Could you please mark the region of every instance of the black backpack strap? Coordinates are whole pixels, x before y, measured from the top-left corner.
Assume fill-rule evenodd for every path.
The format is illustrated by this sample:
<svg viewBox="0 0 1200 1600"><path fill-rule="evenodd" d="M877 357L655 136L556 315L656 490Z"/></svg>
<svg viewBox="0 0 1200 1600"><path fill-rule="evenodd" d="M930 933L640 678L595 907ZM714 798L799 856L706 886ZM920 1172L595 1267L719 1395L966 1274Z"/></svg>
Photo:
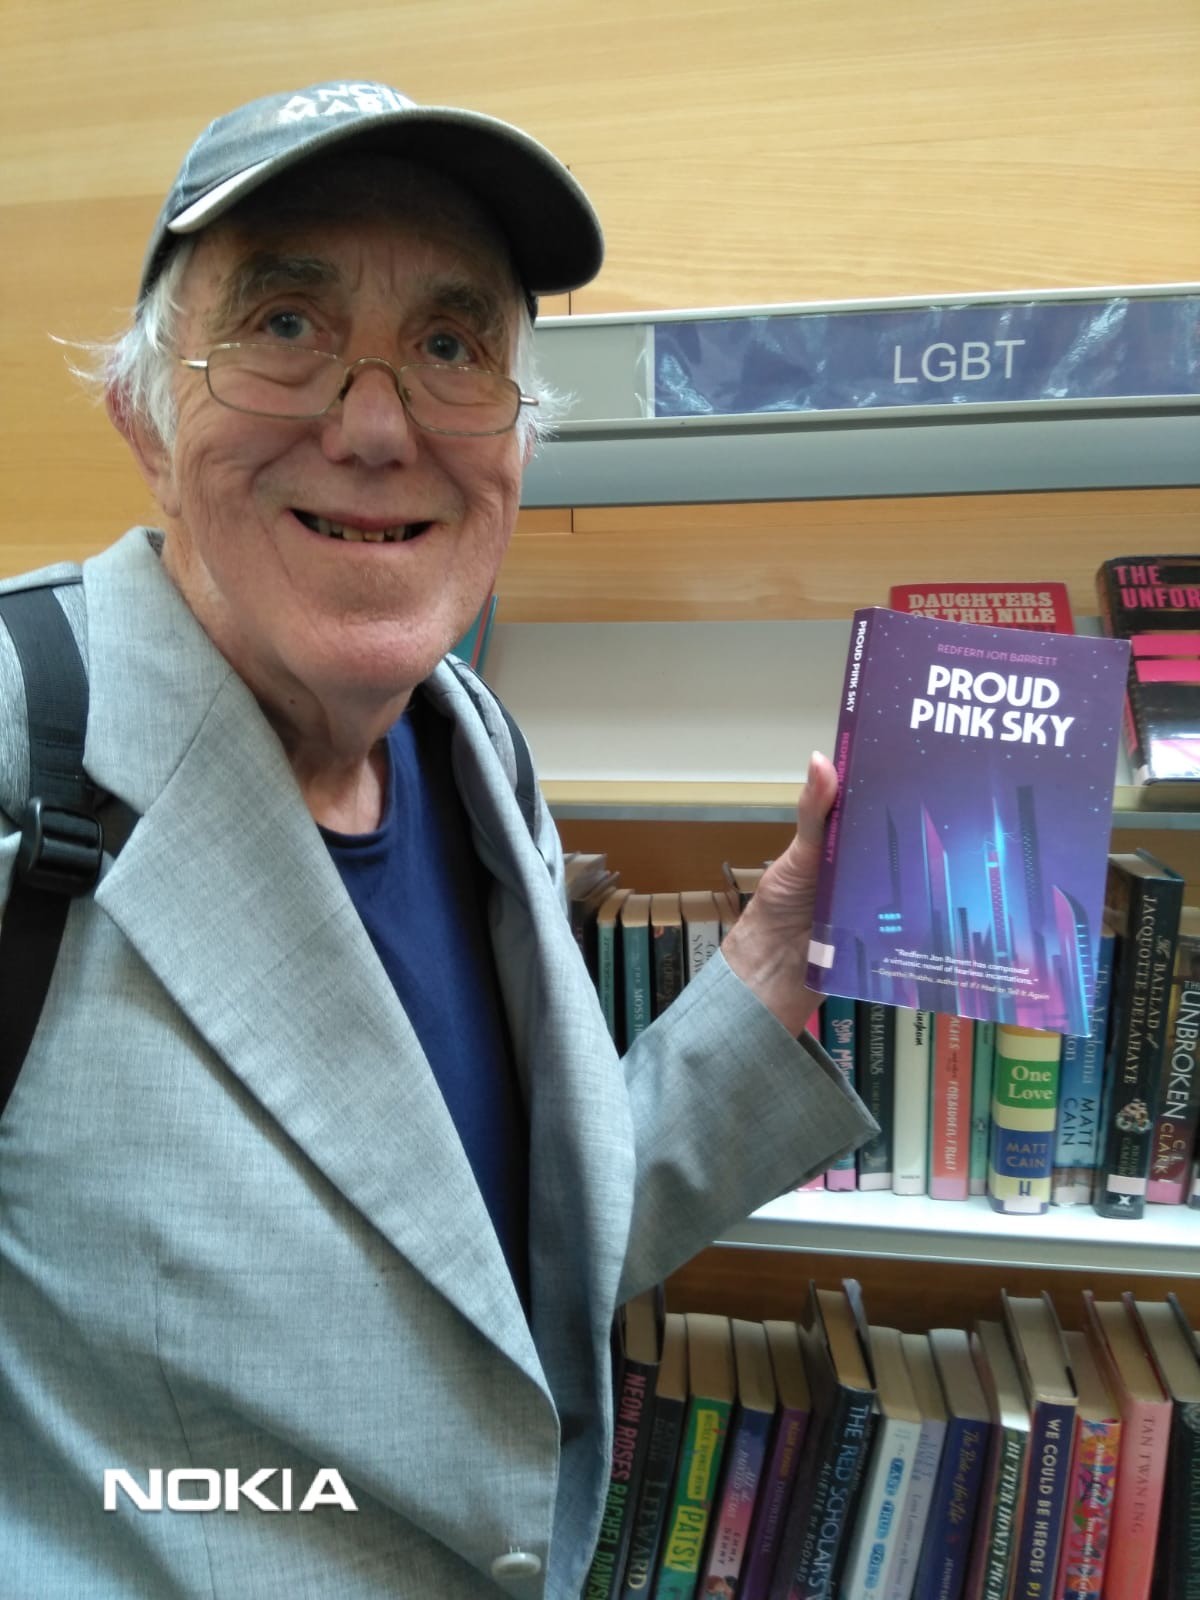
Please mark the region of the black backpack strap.
<svg viewBox="0 0 1200 1600"><path fill-rule="evenodd" d="M536 842L537 789L532 759L527 742L518 725L496 695L489 688L487 697L500 713L508 730L514 759L516 779L514 789L516 799L530 836ZM488 723L485 707L485 699L474 673L460 660L451 658L451 664L462 685L467 692L486 728Z"/></svg>
<svg viewBox="0 0 1200 1600"><path fill-rule="evenodd" d="M49 987L71 899L89 892L99 877L105 841L99 813L106 798L89 780L82 766L88 707L88 679L72 629L53 593L58 584L0 594L0 616L12 637L24 679L27 707L30 782L27 801L19 818L21 837L9 895L0 924L0 1110L2 1114L34 1034Z"/></svg>

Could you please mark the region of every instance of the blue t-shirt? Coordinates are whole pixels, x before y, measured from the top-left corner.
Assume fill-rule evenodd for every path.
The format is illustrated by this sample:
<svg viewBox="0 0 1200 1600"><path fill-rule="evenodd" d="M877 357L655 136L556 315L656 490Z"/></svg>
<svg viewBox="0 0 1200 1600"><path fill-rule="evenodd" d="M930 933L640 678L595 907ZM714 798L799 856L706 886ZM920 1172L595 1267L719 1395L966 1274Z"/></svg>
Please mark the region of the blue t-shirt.
<svg viewBox="0 0 1200 1600"><path fill-rule="evenodd" d="M333 859L432 1068L479 1185L524 1306L528 1312L528 1119L521 1097L488 932L487 905L491 879L472 847L469 823L453 779L450 756L451 725L418 692L387 738L387 794L380 828L364 835L347 835L321 829Z"/></svg>

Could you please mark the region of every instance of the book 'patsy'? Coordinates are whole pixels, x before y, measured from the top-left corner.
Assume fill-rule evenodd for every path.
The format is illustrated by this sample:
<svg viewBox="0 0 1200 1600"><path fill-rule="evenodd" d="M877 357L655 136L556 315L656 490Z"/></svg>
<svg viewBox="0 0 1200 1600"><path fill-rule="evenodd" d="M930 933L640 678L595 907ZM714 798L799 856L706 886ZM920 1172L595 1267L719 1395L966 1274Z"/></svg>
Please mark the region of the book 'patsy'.
<svg viewBox="0 0 1200 1600"><path fill-rule="evenodd" d="M807 982L817 992L1087 1036L1099 940L1128 649L1126 642L1081 635L1045 634L943 621L870 607L854 615L834 753L840 789L825 830Z"/></svg>

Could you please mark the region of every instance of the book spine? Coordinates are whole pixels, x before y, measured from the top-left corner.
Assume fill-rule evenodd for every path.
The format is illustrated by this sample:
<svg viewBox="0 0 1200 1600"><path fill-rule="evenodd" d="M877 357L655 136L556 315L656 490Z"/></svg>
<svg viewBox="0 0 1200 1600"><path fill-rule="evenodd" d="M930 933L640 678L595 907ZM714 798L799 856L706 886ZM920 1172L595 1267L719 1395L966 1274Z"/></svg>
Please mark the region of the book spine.
<svg viewBox="0 0 1200 1600"><path fill-rule="evenodd" d="M1029 1443L1025 1491L1020 1516L1011 1600L1045 1600L1051 1594L1057 1569L1066 1506L1075 1411L1075 1406L1042 1400L1035 1406Z"/></svg>
<svg viewBox="0 0 1200 1600"><path fill-rule="evenodd" d="M625 1008L625 1035L627 1048L639 1034L649 1026L651 1019L651 976L648 926L642 923L622 927L622 954Z"/></svg>
<svg viewBox="0 0 1200 1600"><path fill-rule="evenodd" d="M922 1424L912 1469L907 1496L901 1516L895 1552L882 1600L910 1600L929 1521L946 1434L945 1424L940 1422Z"/></svg>
<svg viewBox="0 0 1200 1600"><path fill-rule="evenodd" d="M1016 1531L1022 1496L1028 1439L1023 1431L1000 1427L998 1467L994 1495L982 1550L983 1566L980 1600L1008 1600L1016 1553Z"/></svg>
<svg viewBox="0 0 1200 1600"><path fill-rule="evenodd" d="M932 1049L932 1091L928 1099L929 1135L929 1170L928 1193L932 1198L944 1200L965 1200L969 1193L969 1174L971 1083L973 1033L971 1021L957 1016L938 1014L935 1018Z"/></svg>
<svg viewBox="0 0 1200 1600"><path fill-rule="evenodd" d="M609 1482L598 1540L583 1592L583 1600L610 1600L618 1592L631 1534L635 1496L651 1433L655 1366L626 1358L622 1367L617 1399Z"/></svg>
<svg viewBox="0 0 1200 1600"><path fill-rule="evenodd" d="M1092 1201L1098 1152L1102 1082L1106 1050L1115 940L1111 930L1105 930L1099 940L1096 977L1088 1037L1074 1035L1064 1038L1060 1074L1059 1099L1051 1193L1056 1204L1088 1204Z"/></svg>
<svg viewBox="0 0 1200 1600"><path fill-rule="evenodd" d="M839 1600L870 1600L882 1593L898 1546L901 1510L911 1478L920 1436L920 1424L884 1418L877 1426L863 1492L850 1530L845 1561L838 1585Z"/></svg>
<svg viewBox="0 0 1200 1600"><path fill-rule="evenodd" d="M734 1594L747 1556L752 1517L760 1484L773 1417L771 1413L739 1410L726 1447L724 1472L713 1516L701 1594L706 1595Z"/></svg>
<svg viewBox="0 0 1200 1600"><path fill-rule="evenodd" d="M1190 1165L1200 1119L1200 1072L1197 1059L1200 1042L1200 933L1180 931L1178 937L1164 1060L1151 1147L1146 1199L1152 1203L1183 1204L1189 1188Z"/></svg>
<svg viewBox="0 0 1200 1600"><path fill-rule="evenodd" d="M893 1171L892 1187L895 1194L925 1194L928 1179L928 1124L927 1109L930 1094L931 1042L934 1020L933 1012L898 1006L894 1015L895 1037L895 1065Z"/></svg>
<svg viewBox="0 0 1200 1600"><path fill-rule="evenodd" d="M1121 1404L1122 1433L1104 1593L1125 1600L1149 1600L1166 1473L1170 1425L1170 1407L1163 1403L1145 1403L1130 1399Z"/></svg>
<svg viewBox="0 0 1200 1600"><path fill-rule="evenodd" d="M770 1600L830 1600L834 1575L874 1427L873 1395L839 1388L818 1445L821 1457L814 1464L811 1482L805 1495L797 1494L783 1539L770 1590Z"/></svg>
<svg viewBox="0 0 1200 1600"><path fill-rule="evenodd" d="M1137 878L1132 881L1129 926L1118 955L1114 977L1117 993L1112 1045L1106 1070L1106 1114L1102 1131L1103 1147L1095 1208L1105 1218L1136 1219L1143 1215L1151 1151L1151 1107L1156 1103L1164 1048L1168 991L1174 964L1174 949L1182 896L1182 880Z"/></svg>
<svg viewBox="0 0 1200 1600"><path fill-rule="evenodd" d="M1093 1421L1078 1419L1055 1600L1099 1600L1103 1592L1105 1566L1109 1540L1119 1451L1120 1423L1108 1420Z"/></svg>
<svg viewBox="0 0 1200 1600"><path fill-rule="evenodd" d="M820 1008L820 1040L827 1052L843 1074L851 1088L855 1087L855 1023L856 1001L842 997L829 995L823 1001ZM826 1187L832 1190L854 1190L857 1185L855 1154L851 1152L837 1161L825 1174Z"/></svg>
<svg viewBox="0 0 1200 1600"><path fill-rule="evenodd" d="M971 1124L968 1188L971 1195L982 1195L986 1193L988 1164L990 1155L991 1107L994 1066L995 1022L976 1021L974 1028L974 1042L972 1066Z"/></svg>
<svg viewBox="0 0 1200 1600"><path fill-rule="evenodd" d="M762 1479L749 1539L749 1546L742 1579L742 1594L756 1596L766 1592L779 1548L784 1516L796 1476L808 1429L810 1412L789 1407L780 1412L769 1456Z"/></svg>
<svg viewBox="0 0 1200 1600"><path fill-rule="evenodd" d="M1155 1595L1165 1600L1200 1600L1200 1405L1175 1402L1173 1411L1168 1473L1165 1485L1155 1579Z"/></svg>
<svg viewBox="0 0 1200 1600"><path fill-rule="evenodd" d="M650 1438L642 1471L621 1592L622 1600L644 1600L651 1594L665 1522L671 1501L671 1491L679 1450L685 1407L683 1400L659 1396L655 1401Z"/></svg>
<svg viewBox="0 0 1200 1600"><path fill-rule="evenodd" d="M959 1600L965 1582L988 1453L991 1423L976 1420L951 1417L912 1594L912 1600Z"/></svg>
<svg viewBox="0 0 1200 1600"><path fill-rule="evenodd" d="M891 1190L893 1177L892 1154L894 1115L894 1009L881 1003L859 1001L856 1013L856 1069L859 1094L879 1126L879 1133L858 1150L856 1159L857 1187L861 1190Z"/></svg>
<svg viewBox="0 0 1200 1600"><path fill-rule="evenodd" d="M1062 1036L1001 1022L997 1027L993 1101L992 1157L989 1164L988 1195L992 1209L1003 1213L1036 1214L1047 1211L1050 1201Z"/></svg>
<svg viewBox="0 0 1200 1600"><path fill-rule="evenodd" d="M617 981L616 957L617 951L616 921L608 921L597 928L597 991L608 1032L614 1043L618 1042Z"/></svg>
<svg viewBox="0 0 1200 1600"><path fill-rule="evenodd" d="M660 1564L653 1593L656 1600L693 1600L730 1416L730 1404L725 1401L696 1398L689 1406L686 1432L679 1460L671 1507L668 1514Z"/></svg>
<svg viewBox="0 0 1200 1600"><path fill-rule="evenodd" d="M684 984L684 953L682 925L678 922L652 922L652 956L651 961L654 978L653 999L653 1013L655 1017L661 1016L682 991Z"/></svg>
<svg viewBox="0 0 1200 1600"><path fill-rule="evenodd" d="M867 667L874 609L865 609L854 614L834 747L833 763L838 777L837 795L826 822L816 890L809 954L809 986L820 991L822 987L822 975L834 962L834 931L830 925L842 804L849 784L854 742L858 728L857 708L862 677Z"/></svg>

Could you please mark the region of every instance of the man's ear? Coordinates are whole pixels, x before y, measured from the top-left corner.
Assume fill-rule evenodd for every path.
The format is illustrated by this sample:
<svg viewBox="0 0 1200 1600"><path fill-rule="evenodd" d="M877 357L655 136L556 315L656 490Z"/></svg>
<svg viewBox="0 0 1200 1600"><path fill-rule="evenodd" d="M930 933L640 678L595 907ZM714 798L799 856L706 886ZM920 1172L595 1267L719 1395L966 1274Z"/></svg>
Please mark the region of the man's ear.
<svg viewBox="0 0 1200 1600"><path fill-rule="evenodd" d="M158 435L132 408L125 393L114 386L105 391L105 407L111 422L127 443L138 467L155 500L167 516L178 515L179 507L174 478L173 457Z"/></svg>

